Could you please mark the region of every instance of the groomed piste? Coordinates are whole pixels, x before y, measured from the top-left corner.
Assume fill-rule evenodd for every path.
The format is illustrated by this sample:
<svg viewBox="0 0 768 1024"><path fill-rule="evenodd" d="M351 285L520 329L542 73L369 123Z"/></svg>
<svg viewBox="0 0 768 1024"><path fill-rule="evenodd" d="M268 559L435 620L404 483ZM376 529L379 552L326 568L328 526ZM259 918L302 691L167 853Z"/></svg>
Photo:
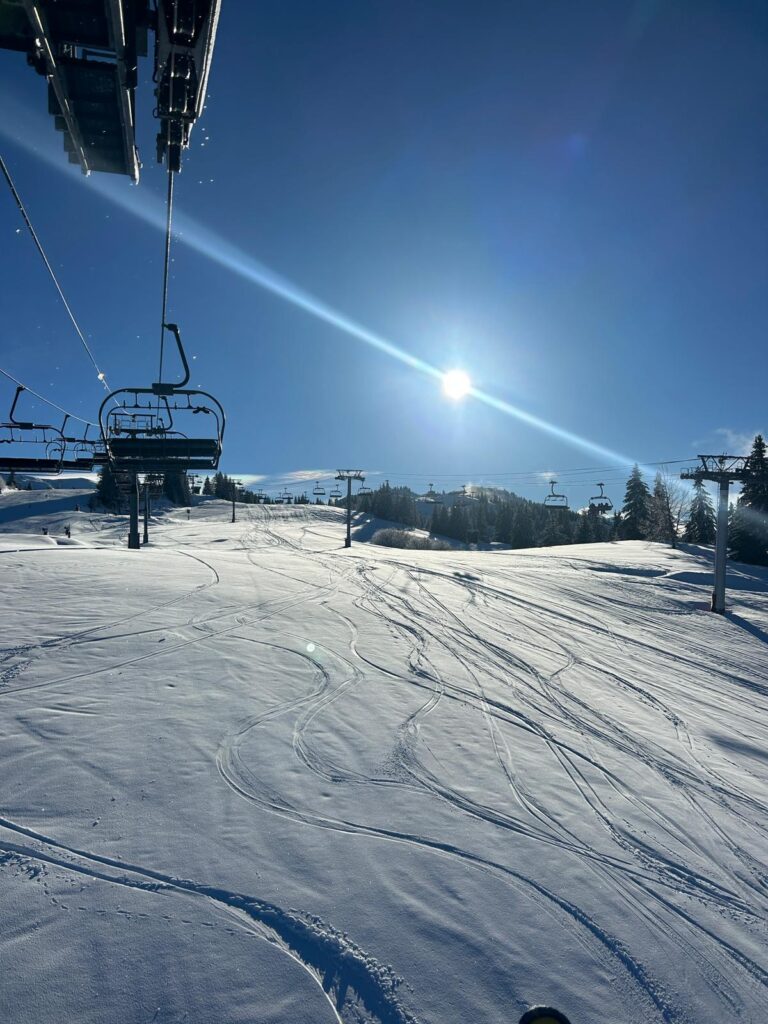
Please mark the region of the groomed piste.
<svg viewBox="0 0 768 1024"><path fill-rule="evenodd" d="M759 1024L768 1003L766 935L768 808L768 572L730 566L728 615L710 615L711 550L634 542L518 551L403 551L359 543L343 550L343 512L329 507L240 506L233 526L224 501L156 513L149 548L126 551L124 518L80 511L58 490L49 507L37 492L0 497L0 564L6 592L0 659L0 959L3 975L0 1016L6 1024L179 1022L503 1024L538 1002L560 1007L575 1024Z"/></svg>

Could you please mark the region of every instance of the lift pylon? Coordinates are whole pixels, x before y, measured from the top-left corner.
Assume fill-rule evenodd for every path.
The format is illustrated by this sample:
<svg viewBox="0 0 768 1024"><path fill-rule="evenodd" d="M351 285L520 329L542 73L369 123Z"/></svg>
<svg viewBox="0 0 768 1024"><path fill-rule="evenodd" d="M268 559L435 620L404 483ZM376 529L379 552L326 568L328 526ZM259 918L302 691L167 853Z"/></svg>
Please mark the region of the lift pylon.
<svg viewBox="0 0 768 1024"><path fill-rule="evenodd" d="M716 540L714 586L712 598L711 610L720 614L725 613L725 597L728 529L729 489L731 482L742 482L763 476L752 468L750 456L733 456L724 454L719 456L709 455L698 455L701 465L681 471L681 478L691 480L709 480L719 483L719 496Z"/></svg>
<svg viewBox="0 0 768 1024"><path fill-rule="evenodd" d="M361 481L362 485L360 491L362 494L364 485L365 478L361 470L339 469L335 478L338 482L346 480L347 484L346 536L345 541L345 548L351 547L351 524L352 502L352 481L355 480ZM370 492L370 488L367 488L366 494Z"/></svg>

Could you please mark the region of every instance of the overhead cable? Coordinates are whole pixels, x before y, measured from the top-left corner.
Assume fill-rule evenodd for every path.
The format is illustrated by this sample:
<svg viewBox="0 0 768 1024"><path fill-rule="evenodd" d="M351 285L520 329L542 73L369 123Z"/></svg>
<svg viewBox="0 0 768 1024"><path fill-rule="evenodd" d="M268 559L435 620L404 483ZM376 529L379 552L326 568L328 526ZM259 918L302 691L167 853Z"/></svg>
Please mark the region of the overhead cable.
<svg viewBox="0 0 768 1024"><path fill-rule="evenodd" d="M100 369L89 346L84 334L77 321L35 230L13 181L7 166L1 154L0 157L0 167L19 210L45 265L77 334L88 356L96 371L98 379L107 391L110 391L105 375Z"/></svg>
<svg viewBox="0 0 768 1024"><path fill-rule="evenodd" d="M0 367L0 373L8 379L41 401L54 408L69 418L76 420L90 426L97 426L97 424L82 417L68 411L56 403L35 391L19 380L13 375Z"/></svg>
<svg viewBox="0 0 768 1024"><path fill-rule="evenodd" d="M160 341L159 375L158 380L162 383L163 369L164 343L167 307L169 269L172 232L173 188L174 172L169 167L168 174L166 229L162 297L162 307Z"/></svg>

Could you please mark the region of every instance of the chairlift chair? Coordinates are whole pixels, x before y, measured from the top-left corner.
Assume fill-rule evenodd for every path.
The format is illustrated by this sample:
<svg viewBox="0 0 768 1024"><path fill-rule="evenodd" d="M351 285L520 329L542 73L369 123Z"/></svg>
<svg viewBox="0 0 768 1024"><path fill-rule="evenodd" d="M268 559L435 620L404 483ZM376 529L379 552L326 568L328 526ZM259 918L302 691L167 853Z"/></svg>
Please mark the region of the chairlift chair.
<svg viewBox="0 0 768 1024"><path fill-rule="evenodd" d="M428 490L424 498L424 500L433 505L439 504L443 504L442 500L434 490L434 485L430 481Z"/></svg>
<svg viewBox="0 0 768 1024"><path fill-rule="evenodd" d="M550 480L551 493L544 498L544 507L554 510L561 509L569 509L568 499L566 495L555 492L556 480Z"/></svg>
<svg viewBox="0 0 768 1024"><path fill-rule="evenodd" d="M32 455L0 455L0 471L29 472L51 475L59 475L64 467L67 442L63 432L68 418L66 414L61 428L48 424L41 424L30 421L23 421L16 419L16 407L21 393L26 390L25 385L18 385L15 392L8 416L8 422L0 423L0 444L17 445L29 444L45 448L45 458Z"/></svg>
<svg viewBox="0 0 768 1024"><path fill-rule="evenodd" d="M600 490L600 494L589 498L589 509L600 514L613 510L613 504L609 498L604 494L604 483L597 483Z"/></svg>
<svg viewBox="0 0 768 1024"><path fill-rule="evenodd" d="M364 483L364 478L362 478L362 483L358 491L358 495L367 495L372 493L372 489Z"/></svg>
<svg viewBox="0 0 768 1024"><path fill-rule="evenodd" d="M338 484L335 484L329 492L329 497L335 500L342 498L342 492Z"/></svg>
<svg viewBox="0 0 768 1024"><path fill-rule="evenodd" d="M286 487L280 495L280 498L283 503L291 503L292 499L292 494Z"/></svg>
<svg viewBox="0 0 768 1024"><path fill-rule="evenodd" d="M312 492L315 497L318 498L326 494L325 488L321 485L319 481L316 481Z"/></svg>
<svg viewBox="0 0 768 1024"><path fill-rule="evenodd" d="M177 325L169 323L163 326L174 335L184 372L184 379L177 383L154 382L150 387L122 388L110 393L103 401L99 411L99 423L107 455L114 467L137 473L147 473L197 470L210 471L218 468L225 425L225 415L221 403L206 391L185 388L191 375ZM187 415L209 417L210 431L190 436L176 428L174 418L188 419Z"/></svg>

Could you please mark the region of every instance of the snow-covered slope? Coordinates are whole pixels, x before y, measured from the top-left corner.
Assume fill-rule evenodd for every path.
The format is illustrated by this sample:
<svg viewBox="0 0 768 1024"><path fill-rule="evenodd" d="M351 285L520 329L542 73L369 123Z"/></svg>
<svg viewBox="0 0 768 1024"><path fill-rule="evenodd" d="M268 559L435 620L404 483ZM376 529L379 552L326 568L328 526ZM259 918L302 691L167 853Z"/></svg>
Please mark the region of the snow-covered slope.
<svg viewBox="0 0 768 1024"><path fill-rule="evenodd" d="M768 829L768 579L760 571L733 567L730 615L709 614L710 555L635 543L514 552L413 552L359 545L344 551L342 514L330 508L239 507L239 523L229 525L227 503L213 501L156 517L149 549L125 551L125 519L91 515L72 535L84 546L49 544L0 554L6 599L0 667L0 1017L5 1021L150 1022L513 1022L531 1002L560 1005L576 1024L762 1022L768 1002L766 930Z"/></svg>

